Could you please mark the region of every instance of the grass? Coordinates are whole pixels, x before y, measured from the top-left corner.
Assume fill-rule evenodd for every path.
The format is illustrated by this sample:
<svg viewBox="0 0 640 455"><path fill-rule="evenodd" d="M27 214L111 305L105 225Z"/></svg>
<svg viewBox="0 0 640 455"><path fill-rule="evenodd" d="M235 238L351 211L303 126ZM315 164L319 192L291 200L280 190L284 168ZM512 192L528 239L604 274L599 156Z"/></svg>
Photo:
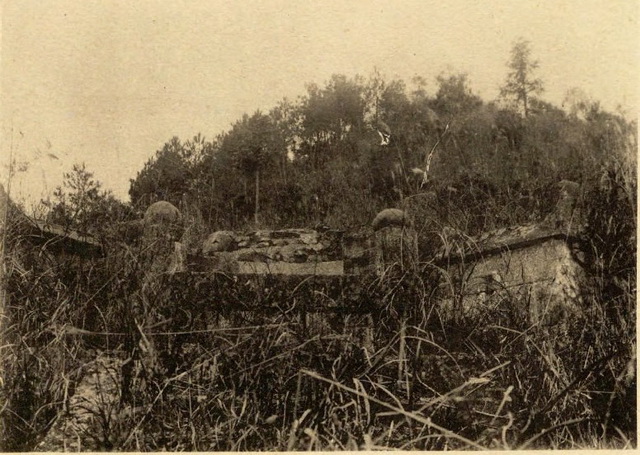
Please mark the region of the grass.
<svg viewBox="0 0 640 455"><path fill-rule="evenodd" d="M634 412L627 396L635 382L633 340L614 339L625 334L605 333L602 307L575 325L564 343L530 326L522 330L508 327L508 318L498 312L475 316L490 322L460 319L454 324L443 324L436 308L427 319L407 314L409 292L401 284L384 293L382 330L376 334L377 350L366 352L352 333L326 319L315 327L306 326L295 312L266 317L245 311L227 313L228 320L216 329L195 324L184 329L188 336L146 333L160 360L166 348L180 361L170 369L165 360L149 362L150 351L134 353L129 384L131 401L121 403L118 412L113 412L109 399L100 401L93 412L96 429L86 441L86 449L149 450L331 450L396 448L422 450L445 449L506 449L523 448L628 447L636 444L630 416ZM48 418L42 417L45 408L56 409L73 379L72 371L87 353L86 340L59 336L13 365L13 370L38 372L37 377L14 378L21 386L3 389L15 391L13 406L30 412L28 430L13 437L26 441L46 430ZM590 338L594 341L588 349L575 349L575 345ZM626 403L627 417L611 413ZM403 323L402 330L388 332L388 328ZM398 320L398 305L404 309L404 319ZM41 401L44 409L33 409ZM417 300L422 307L430 302Z"/></svg>
<svg viewBox="0 0 640 455"><path fill-rule="evenodd" d="M84 409L91 415L80 437L82 450L225 450L430 450L624 448L636 448L635 223L630 223L627 190L615 177L595 195L585 242L592 267L587 269L590 280L583 293L582 314L557 331L531 324L516 310L525 306L517 296L497 295L494 303L468 313L454 312L442 304L439 285L445 272L431 267L417 273L391 265L383 274L346 278L341 281L321 277L285 280L268 277L252 282L231 276L202 274L148 275L145 267L163 269L149 254L150 245L116 246L103 266L43 256L13 242L8 253L14 266L9 275L8 323L3 326L1 408L3 451L32 450L54 424L56 416L87 383L89 364L106 351L117 366L110 375L94 376L97 398ZM618 213L617 225L609 214Z"/></svg>

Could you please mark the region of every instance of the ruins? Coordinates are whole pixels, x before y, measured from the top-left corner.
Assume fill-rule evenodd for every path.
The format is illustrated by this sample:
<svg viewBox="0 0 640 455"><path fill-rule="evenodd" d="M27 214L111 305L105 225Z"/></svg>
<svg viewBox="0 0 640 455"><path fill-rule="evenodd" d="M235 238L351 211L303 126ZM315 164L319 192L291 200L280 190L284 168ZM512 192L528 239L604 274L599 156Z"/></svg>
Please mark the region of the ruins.
<svg viewBox="0 0 640 455"><path fill-rule="evenodd" d="M314 295L314 312L322 311L366 313L367 295L358 289L357 278L366 275L379 276L394 266L419 274L437 267L441 275L439 298L443 312L452 318L486 307L521 302L522 307L516 309L532 324L553 324L578 311L584 274L581 267L578 234L582 221L574 203L579 188L575 183L562 181L560 185L562 192L555 211L542 223L500 229L474 238L466 238L445 232L442 248L432 252L418 251L418 243L410 216L401 209L385 209L375 218L370 229L355 233L336 230L290 229L243 232L219 231L211 233L196 247L184 243L185 222L179 210L168 202L161 201L151 205L142 220L127 223L128 238L139 238L152 252L147 273L155 280L164 275L165 284L194 281L198 283L189 292L206 288L207 294L189 298L217 300L216 305L222 309L226 293L231 306L237 305L237 297L231 290L243 296L248 288L255 291L245 296L253 302L260 302L265 289L272 289L277 284L287 283L300 294L294 301L300 301L303 288ZM21 235L34 245L45 246L58 254L72 254L97 257L104 255L103 245L91 236L30 218L20 212ZM222 283L230 280L234 286ZM241 309L247 311L252 304ZM239 281L238 277L250 278Z"/></svg>
<svg viewBox="0 0 640 455"><path fill-rule="evenodd" d="M219 231L210 234L199 247L187 249L178 237L164 237L166 255L160 268L182 281L195 279L209 290L205 296L191 295L192 299L211 299L221 308L225 299L217 287L230 288L219 283L232 277L246 277L241 282L245 288L255 290L246 298L255 303L267 298L258 288L273 289L278 284L290 283L289 289L306 289L314 295L314 305L305 305L308 312L366 313L368 295L360 288L357 278L366 275L378 278L394 266L405 273L425 274L427 270L439 269L441 283L436 297L444 316L452 319L495 305L520 305L509 309L520 314L530 324L554 325L560 323L579 311L584 274L581 266L578 236L580 217L574 206L578 188L571 182L561 182L561 197L554 212L541 223L505 228L485 233L475 239L443 235L444 243L437 252L419 252L417 236L409 216L401 209L385 209L375 219L370 230L355 233L333 230L318 231L307 229L259 230L248 232ZM245 291L238 290L235 279L233 289L243 295ZM237 295L230 295L228 300L236 303ZM166 226L159 229L163 234L169 231ZM270 305L265 301L262 312ZM146 220L145 225L156 223Z"/></svg>

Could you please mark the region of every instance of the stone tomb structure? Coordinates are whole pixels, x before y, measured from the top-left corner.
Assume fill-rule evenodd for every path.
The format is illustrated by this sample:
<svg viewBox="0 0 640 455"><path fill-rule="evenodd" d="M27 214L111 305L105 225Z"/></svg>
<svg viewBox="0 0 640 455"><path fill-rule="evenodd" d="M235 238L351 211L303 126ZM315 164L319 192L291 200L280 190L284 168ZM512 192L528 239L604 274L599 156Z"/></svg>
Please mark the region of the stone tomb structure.
<svg viewBox="0 0 640 455"><path fill-rule="evenodd" d="M443 306L451 312L452 317L479 311L487 307L501 307L513 311L531 325L553 326L560 325L580 312L583 291L586 279L582 264L584 256L580 248L579 234L585 223L579 200L580 185L569 181L561 181L558 185L560 196L553 211L540 223L509 227L485 233L475 238L468 238L449 231L443 236L444 244L434 259L434 263L445 271L447 278L443 284Z"/></svg>
<svg viewBox="0 0 640 455"><path fill-rule="evenodd" d="M536 224L496 230L465 242L464 246L456 246L454 251L448 251L435 262L451 277L443 286L443 304L452 317L471 314L489 307L505 306L527 320L528 324L553 326L580 312L581 289L585 279L584 272L578 261L580 254L577 238L560 231Z"/></svg>
<svg viewBox="0 0 640 455"><path fill-rule="evenodd" d="M154 252L153 257L148 258L143 294L144 306L148 308L155 297L150 290L164 288L167 293L163 300L180 303L179 311L189 313L194 321L193 329L198 330L258 324L285 320L289 323L301 324L309 336L330 334L354 338L363 346L371 346L370 300L359 284L373 258L373 244L368 236L331 230L319 231L308 229L260 230L245 233L218 231L208 235L201 244L187 248L180 235L181 217L149 217L160 209L176 213L165 205L159 206L157 202L147 210L144 222L143 249ZM172 308L166 308L159 310L166 319L179 317Z"/></svg>
<svg viewBox="0 0 640 455"><path fill-rule="evenodd" d="M181 216L178 210L166 202L159 202L149 207L144 222L144 238L164 238L164 246L153 250L166 252L152 268L156 272L179 276L181 281L199 279L193 289L205 287L219 306L226 298L214 298L221 286L240 295L244 293L238 286L256 291L245 297L255 302L265 297L260 288L271 290L286 282L294 288L303 282L315 304L304 303L308 313L367 313L371 311L371 297L359 289L364 276L379 277L394 268L419 274L433 266L441 270L440 305L446 318L455 318L489 306L508 305L530 324L553 325L579 312L581 290L584 279L577 236L581 223L579 214L575 209L575 198L579 188L573 182L560 182L561 197L554 212L542 223L504 228L473 238L456 235L451 229L443 232L444 244L437 252L420 252L411 217L401 209L385 209L376 216L370 229L359 233L332 230L318 231L310 229L261 230L244 233L221 231L210 234L199 247L188 250L179 239ZM258 311L245 305L241 311ZM233 286L224 285L221 281L232 280ZM300 305L301 295L293 304ZM228 300L238 299L230 294Z"/></svg>
<svg viewBox="0 0 640 455"><path fill-rule="evenodd" d="M561 197L554 212L542 223L502 229L473 238L457 235L450 228L443 231L444 244L437 252L419 251L410 211L387 209L378 214L369 229L357 233L334 230L291 229L244 232L219 231L210 234L199 244L186 242L184 220L180 210L163 200L150 205L143 219L125 226L129 237L138 237L149 253L146 259L145 289L167 287L167 293L174 293L173 302L199 302L200 307L192 311L217 315L212 323L235 324L234 312L241 316L254 312L272 314L283 311L273 293L282 288L286 295L280 296L279 301L303 310L306 320L319 313L369 315L372 310L373 297L364 291L362 284L396 269L419 274L434 266L441 271L439 299L445 316L453 318L490 306L518 303L519 307L514 309L531 324L554 324L579 312L581 290L584 278L577 238L582 223L580 215L575 209L575 200L580 188L572 182L560 182ZM103 255L101 245L93 238L31 221L32 237L75 253Z"/></svg>
<svg viewBox="0 0 640 455"><path fill-rule="evenodd" d="M583 272L580 266L577 236L580 224L572 203L563 198L554 213L543 223L497 230L469 239L449 231L442 233L445 241L441 250L419 253L416 233L410 216L401 209L385 209L377 215L368 231L355 233L332 230L319 231L308 229L262 230L245 233L225 231L214 232L195 248L184 239L184 219L179 210L167 202L158 202L149 207L143 219L125 226L126 237L139 239L147 255L140 304L150 318L142 322L145 327L171 320L178 327L197 329L237 327L248 322L275 323L287 315L296 323L304 325L302 333L309 337L327 334L351 341L369 352L373 352L373 302L376 297L369 287L361 285L394 270L419 274L433 266L442 272L438 305L452 318L488 307L519 303L518 312L531 324L555 325L579 311ZM31 242L58 245L61 250L76 254L101 256L104 250L95 238L26 219ZM83 389L105 381L98 372L90 372L89 381L81 385L74 408L91 410L81 398ZM154 344L164 341L143 337L146 369L162 364L153 358ZM63 418L58 433L85 425L86 413L80 413L70 427ZM165 302L160 308L153 308L157 302ZM567 194L576 188L569 184ZM185 343L176 337L175 344Z"/></svg>

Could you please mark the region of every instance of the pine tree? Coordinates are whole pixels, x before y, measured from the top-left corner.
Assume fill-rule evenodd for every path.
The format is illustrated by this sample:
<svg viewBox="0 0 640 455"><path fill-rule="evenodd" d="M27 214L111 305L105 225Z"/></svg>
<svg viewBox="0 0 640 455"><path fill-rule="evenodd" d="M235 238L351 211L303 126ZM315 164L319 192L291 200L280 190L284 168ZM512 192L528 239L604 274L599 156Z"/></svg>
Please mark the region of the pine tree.
<svg viewBox="0 0 640 455"><path fill-rule="evenodd" d="M528 116L530 108L530 101L533 95L543 92L543 85L542 80L533 76L534 71L538 68L540 62L531 59L531 55L530 42L520 37L514 44L511 51L511 58L508 64L510 71L507 77L505 84L501 89L500 94L504 99L511 99L522 106L525 117Z"/></svg>

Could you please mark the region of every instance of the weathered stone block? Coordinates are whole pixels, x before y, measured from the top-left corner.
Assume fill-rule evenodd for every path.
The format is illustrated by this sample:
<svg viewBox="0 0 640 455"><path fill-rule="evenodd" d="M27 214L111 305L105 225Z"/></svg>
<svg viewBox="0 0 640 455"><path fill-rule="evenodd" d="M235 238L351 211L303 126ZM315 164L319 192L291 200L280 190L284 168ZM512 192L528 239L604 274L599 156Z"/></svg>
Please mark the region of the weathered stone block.
<svg viewBox="0 0 640 455"><path fill-rule="evenodd" d="M182 216L179 210L169 202L163 201L158 201L150 206L146 211L144 217L144 239L146 243L153 242L157 239L165 238L170 242L180 239L182 232Z"/></svg>
<svg viewBox="0 0 640 455"><path fill-rule="evenodd" d="M490 235L486 234L478 239L474 251L469 251L467 255L445 258L451 261L445 265L447 272L457 287L462 299L461 307L457 308L445 304L445 308L470 314L485 305L492 305L500 302L514 306L512 309L525 317L530 324L543 325L555 325L571 315L579 314L581 310L581 295L580 291L585 279L584 272L574 259L569 239L560 235L549 234L542 236L543 230L536 226L523 227L499 230ZM521 236L516 236L514 232L519 232Z"/></svg>

